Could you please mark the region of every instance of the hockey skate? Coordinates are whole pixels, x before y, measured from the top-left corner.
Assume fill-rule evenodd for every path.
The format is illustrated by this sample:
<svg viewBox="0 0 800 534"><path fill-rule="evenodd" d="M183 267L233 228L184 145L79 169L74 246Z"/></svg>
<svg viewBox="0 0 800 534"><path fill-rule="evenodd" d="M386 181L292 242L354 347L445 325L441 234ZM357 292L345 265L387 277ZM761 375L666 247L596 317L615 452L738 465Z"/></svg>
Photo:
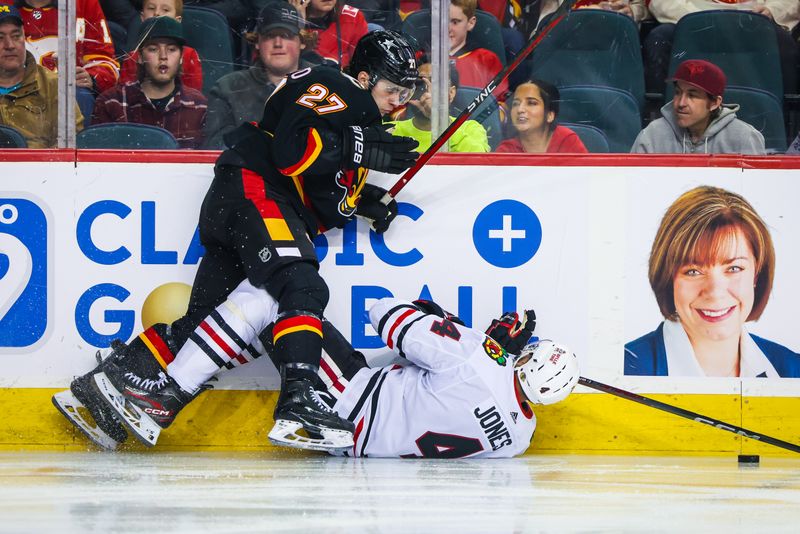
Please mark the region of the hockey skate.
<svg viewBox="0 0 800 534"><path fill-rule="evenodd" d="M111 359L120 357L120 351L124 350L125 346L122 342L114 342L110 351L105 359L101 356L101 350L97 352L98 367L86 374L75 379L70 385L70 389L55 394L52 398L53 405L93 443L104 450L114 450L129 437L124 428L117 418L116 413L107 406L92 387L92 376L103 369Z"/></svg>
<svg viewBox="0 0 800 534"><path fill-rule="evenodd" d="M121 421L135 437L145 445L151 447L155 445L162 429L168 427L174 420L179 411L195 397L180 389L176 382L159 367L150 370L150 372L140 373L111 364L102 372L94 375L94 386L102 396L108 406L114 410Z"/></svg>
<svg viewBox="0 0 800 534"><path fill-rule="evenodd" d="M342 452L353 447L353 437L354 427L353 423L338 416L320 396L310 379L285 380L285 370L281 368L282 387L274 414L275 424L268 436L271 443L280 446L331 452Z"/></svg>

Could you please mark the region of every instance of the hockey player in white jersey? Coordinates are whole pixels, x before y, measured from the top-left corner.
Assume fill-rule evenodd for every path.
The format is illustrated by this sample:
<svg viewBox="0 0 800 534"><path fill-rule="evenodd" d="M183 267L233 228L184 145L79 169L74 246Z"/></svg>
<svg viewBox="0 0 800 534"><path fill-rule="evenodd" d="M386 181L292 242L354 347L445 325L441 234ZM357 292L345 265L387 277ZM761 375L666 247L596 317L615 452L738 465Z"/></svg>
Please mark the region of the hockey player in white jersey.
<svg viewBox="0 0 800 534"><path fill-rule="evenodd" d="M476 458L504 458L522 454L528 448L536 426L536 420L530 404L551 404L566 398L577 383L579 374L576 356L564 347L549 341L536 341L523 346L518 356L509 353L498 341L515 351L531 337L533 325L518 322L515 313L494 321L487 333L466 326L433 303L385 298L373 305L369 312L371 323L389 348L408 361L407 365L373 368L363 367L354 373L348 358L324 353L320 373L331 394L337 399L333 409L355 423L354 446L346 455L375 457ZM525 317L530 321L533 312L526 312Z"/></svg>
<svg viewBox="0 0 800 534"><path fill-rule="evenodd" d="M363 358L328 321L323 321L324 347L320 376L331 394L320 390L319 399L356 424L356 447L337 451L348 455L450 457L476 456L505 457L522 453L528 447L536 422L528 403L553 403L567 396L578 380L577 361L571 352L548 341L523 346L532 333L536 317L528 311L520 322L514 312L494 321L487 334L467 327L430 301L407 302L384 298L369 311L374 326L391 349L407 359L409 365L370 369ZM213 322L203 323L175 357L144 353L118 360L114 355L85 377L87 384L96 383L101 392L85 387L85 393L92 396L90 410L97 424L79 417L80 403L63 391L58 408L97 445L112 450L125 436L121 422L144 444L155 445L159 434L202 389L208 379L237 361L237 350L270 352L272 324L278 314L275 303L245 281L215 310ZM270 440L280 445L308 448L301 434L270 432ZM115 372L126 384L124 391L104 391L100 372ZM521 355L515 362L497 341ZM103 406L102 414L93 408Z"/></svg>

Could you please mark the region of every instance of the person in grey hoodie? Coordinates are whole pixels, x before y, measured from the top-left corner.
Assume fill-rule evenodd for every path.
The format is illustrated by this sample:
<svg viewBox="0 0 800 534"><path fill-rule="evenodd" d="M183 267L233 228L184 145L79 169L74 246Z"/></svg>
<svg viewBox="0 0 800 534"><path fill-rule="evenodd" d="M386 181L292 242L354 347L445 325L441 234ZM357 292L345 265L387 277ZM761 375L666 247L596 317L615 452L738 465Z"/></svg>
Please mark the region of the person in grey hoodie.
<svg viewBox="0 0 800 534"><path fill-rule="evenodd" d="M752 126L736 118L737 104L722 104L722 98L726 84L726 76L719 67L705 60L687 60L679 65L673 77L666 81L675 83L673 101L661 107L662 117L652 122L640 132L633 144L632 153L717 153L765 154L765 143L763 135Z"/></svg>
<svg viewBox="0 0 800 534"><path fill-rule="evenodd" d="M255 64L246 70L236 71L220 78L210 91L208 97L208 113L205 130L206 141L204 148L217 149L226 147L222 136L245 122L260 121L265 102L285 76L291 72L320 63L307 61L300 56L304 47L300 25L302 20L293 6L282 0L275 0L266 4L260 12L256 29L258 58Z"/></svg>

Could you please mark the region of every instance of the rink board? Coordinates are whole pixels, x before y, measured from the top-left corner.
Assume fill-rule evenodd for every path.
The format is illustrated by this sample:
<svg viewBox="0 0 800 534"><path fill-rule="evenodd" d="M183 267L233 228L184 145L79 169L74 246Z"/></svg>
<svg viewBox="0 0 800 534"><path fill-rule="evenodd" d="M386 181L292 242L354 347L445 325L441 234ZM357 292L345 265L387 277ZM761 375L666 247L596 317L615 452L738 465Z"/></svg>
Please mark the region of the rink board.
<svg viewBox="0 0 800 534"><path fill-rule="evenodd" d="M377 237L359 220L316 241L323 274L332 290L329 318L376 364L391 357L363 316L371 301L382 296L432 297L473 324L484 325L504 310L533 306L539 318L537 334L567 343L578 355L583 375L788 441L800 442L800 379L624 377L622 344L656 328L661 318L646 279L647 254L663 210L681 193L699 184L715 185L743 194L769 224L778 257L774 290L764 316L748 330L798 352L800 331L789 322L800 286L792 271L800 259L795 237L800 231L798 164L791 160L718 157L656 159L597 157L563 159L451 155L438 157L400 193L400 214L389 233ZM51 161L0 153L0 251L7 260L0 265L0 357L9 362L0 373L0 405L9 407L0 426L0 448L82 448L86 443L61 421L49 402L50 395L93 366L95 350L117 337L127 339L153 320L169 320L180 311L180 301L202 254L196 234L197 212L213 172L213 154L117 154L82 152L77 157L65 151L51 153ZM531 451L697 452L760 451L763 447L733 435L618 399L581 389L566 403L537 410L540 421ZM197 400L161 440L163 448L264 448L278 379L274 368L264 359L223 375L218 389ZM389 186L396 178L372 174L371 180Z"/></svg>

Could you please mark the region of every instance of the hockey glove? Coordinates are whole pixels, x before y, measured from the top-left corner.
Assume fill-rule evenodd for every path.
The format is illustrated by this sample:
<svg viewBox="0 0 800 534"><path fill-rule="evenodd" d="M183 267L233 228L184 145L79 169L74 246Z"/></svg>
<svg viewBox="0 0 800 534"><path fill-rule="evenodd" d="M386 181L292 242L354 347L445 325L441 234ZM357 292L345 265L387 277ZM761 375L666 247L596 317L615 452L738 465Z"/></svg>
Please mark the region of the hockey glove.
<svg viewBox="0 0 800 534"><path fill-rule="evenodd" d="M493 320L486 333L506 350L510 354L518 355L531 338L536 324L536 316L534 310L526 310L521 320L516 312L507 312L498 319Z"/></svg>
<svg viewBox="0 0 800 534"><path fill-rule="evenodd" d="M350 126L344 129L343 136L343 169L354 169L361 167L394 174L398 174L414 165L419 154L413 150L419 143L410 137L394 136L387 131L388 125L378 125L371 127Z"/></svg>
<svg viewBox="0 0 800 534"><path fill-rule="evenodd" d="M420 311L438 316L460 325L465 326L464 322L457 316L445 310L435 302L423 299L419 299L412 302Z"/></svg>
<svg viewBox="0 0 800 534"><path fill-rule="evenodd" d="M387 230L390 224L396 216L398 209L397 203L392 197L386 204L383 200L387 192L385 189L368 183L366 183L362 190L360 199L356 209L356 214L363 217L371 222L372 227L376 233L381 234Z"/></svg>

